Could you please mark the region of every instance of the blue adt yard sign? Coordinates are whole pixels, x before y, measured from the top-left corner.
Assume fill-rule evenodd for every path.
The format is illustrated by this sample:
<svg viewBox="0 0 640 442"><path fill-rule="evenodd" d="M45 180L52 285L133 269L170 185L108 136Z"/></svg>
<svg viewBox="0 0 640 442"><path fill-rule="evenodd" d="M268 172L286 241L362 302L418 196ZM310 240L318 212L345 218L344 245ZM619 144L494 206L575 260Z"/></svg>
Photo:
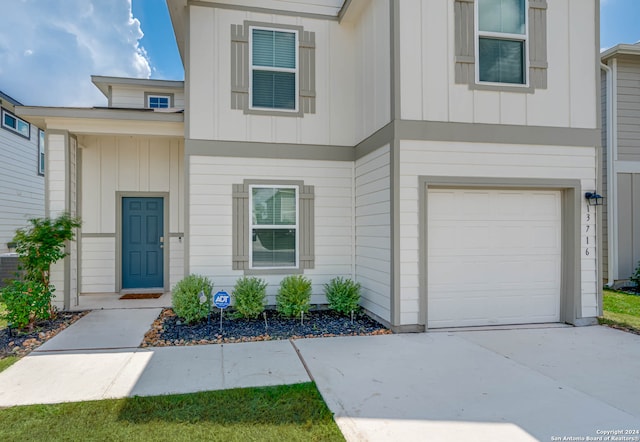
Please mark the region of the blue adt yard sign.
<svg viewBox="0 0 640 442"><path fill-rule="evenodd" d="M215 306L218 308L222 309L227 308L230 304L230 295L225 291L218 291L214 296L213 301Z"/></svg>

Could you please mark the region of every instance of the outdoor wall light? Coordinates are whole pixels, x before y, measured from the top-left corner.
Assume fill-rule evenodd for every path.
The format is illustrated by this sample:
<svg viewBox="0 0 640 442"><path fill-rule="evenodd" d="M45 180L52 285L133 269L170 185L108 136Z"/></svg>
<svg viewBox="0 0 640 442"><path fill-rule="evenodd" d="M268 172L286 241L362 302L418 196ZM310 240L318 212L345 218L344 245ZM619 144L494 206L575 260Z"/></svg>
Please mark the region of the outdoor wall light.
<svg viewBox="0 0 640 442"><path fill-rule="evenodd" d="M589 205L594 206L602 206L604 198L602 196L595 192L588 192L584 194L587 200Z"/></svg>

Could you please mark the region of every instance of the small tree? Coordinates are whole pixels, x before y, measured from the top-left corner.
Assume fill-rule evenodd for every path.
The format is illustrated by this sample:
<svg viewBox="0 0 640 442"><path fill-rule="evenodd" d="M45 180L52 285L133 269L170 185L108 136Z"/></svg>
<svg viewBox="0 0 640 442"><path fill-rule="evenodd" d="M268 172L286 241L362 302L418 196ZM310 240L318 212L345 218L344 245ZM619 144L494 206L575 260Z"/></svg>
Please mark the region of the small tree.
<svg viewBox="0 0 640 442"><path fill-rule="evenodd" d="M16 251L19 256L20 269L23 273L22 277L23 283L14 283L2 290L2 299L6 303L10 319L13 312L23 312L16 317L23 318L13 325L21 327L27 325L31 328L38 319L47 319L55 316L56 311L51 301L53 292L55 288L50 281L51 265L68 255L65 249L66 242L75 239L74 229L81 227L81 221L65 213L57 218L35 218L29 220L30 226L17 230L13 240L16 244Z"/></svg>

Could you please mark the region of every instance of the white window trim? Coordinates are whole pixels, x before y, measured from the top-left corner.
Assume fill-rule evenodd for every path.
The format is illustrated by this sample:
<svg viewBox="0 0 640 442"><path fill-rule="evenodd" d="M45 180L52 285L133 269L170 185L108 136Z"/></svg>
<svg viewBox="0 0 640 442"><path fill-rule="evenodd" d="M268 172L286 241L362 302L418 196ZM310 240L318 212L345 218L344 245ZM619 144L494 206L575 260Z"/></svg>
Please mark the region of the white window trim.
<svg viewBox="0 0 640 442"><path fill-rule="evenodd" d="M152 98L163 98L167 99L167 104L168 104L167 108L171 108L171 98L173 98L169 95L157 94L151 94L147 96L147 102L146 104L148 108L152 108L150 103Z"/></svg>
<svg viewBox="0 0 640 442"><path fill-rule="evenodd" d="M39 128L38 133L38 155L37 162L38 175L43 176L45 175L46 163L46 157L45 160L45 164L42 164L41 159L45 152L45 148L44 144L46 140L45 139L45 132Z"/></svg>
<svg viewBox="0 0 640 442"><path fill-rule="evenodd" d="M525 19L524 24L525 34L498 33L500 32L479 31L479 7L480 0L474 1L475 45L475 80L476 84L503 87L505 86L517 88L529 88L530 77L529 42L529 9L528 0L525 0ZM479 42L482 37L511 41L520 41L524 42L524 70L523 74L525 79L525 83L512 83L490 82L480 80L480 61Z"/></svg>
<svg viewBox="0 0 640 442"><path fill-rule="evenodd" d="M3 108L0 116L1 120L1 126L6 129L22 137L27 139L31 139L31 125L26 121L18 117L14 114L8 111ZM16 126L15 128L5 124L5 114L9 115L16 120ZM26 135L19 131L18 127L20 122L26 125L27 127L28 134Z"/></svg>
<svg viewBox="0 0 640 442"><path fill-rule="evenodd" d="M264 110L277 112L294 113L299 113L299 79L300 75L299 68L299 34L297 30L286 29L273 27L252 26L249 26L248 36L249 44L249 110ZM287 72L295 74L295 92L294 90L295 105L295 109L285 109L266 107L261 107L253 106L253 70L258 70L276 72ZM255 29L294 34L295 38L295 69L287 68L281 68L258 66L253 66L253 30Z"/></svg>
<svg viewBox="0 0 640 442"><path fill-rule="evenodd" d="M300 250L299 237L300 231L299 208L300 210L299 186L295 185L276 185L278 184L268 185L257 184L253 185L249 185L249 233L248 238L250 238L249 243L249 270L280 270L285 269L296 270L300 268L299 256ZM254 228L269 229L288 229L295 228L295 266L273 266L269 267L263 266L254 266L253 261L253 241L251 240ZM295 215L296 221L295 226L289 225L262 225L254 224L253 219L253 188L284 189L294 189L295 193L296 211Z"/></svg>

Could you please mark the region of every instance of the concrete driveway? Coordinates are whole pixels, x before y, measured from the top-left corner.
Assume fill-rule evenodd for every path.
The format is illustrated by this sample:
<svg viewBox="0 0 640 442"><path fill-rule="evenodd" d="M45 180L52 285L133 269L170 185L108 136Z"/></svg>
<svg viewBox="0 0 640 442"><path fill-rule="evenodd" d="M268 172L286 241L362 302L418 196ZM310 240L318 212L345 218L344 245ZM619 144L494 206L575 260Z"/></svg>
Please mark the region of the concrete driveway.
<svg viewBox="0 0 640 442"><path fill-rule="evenodd" d="M435 332L423 334L305 340L295 342L327 403L335 413L338 424L349 441L455 441L588 440L640 440L640 356L640 336L598 326L581 328L556 328L453 332ZM615 433L630 439L605 439Z"/></svg>
<svg viewBox="0 0 640 442"><path fill-rule="evenodd" d="M640 441L640 402L640 336L598 326L578 328L566 327L480 331L435 332L415 334L312 339L156 348L137 347L160 309L95 310L0 374L0 407L18 405L180 393L243 387L289 384L314 380L348 441L453 441L600 440Z"/></svg>

